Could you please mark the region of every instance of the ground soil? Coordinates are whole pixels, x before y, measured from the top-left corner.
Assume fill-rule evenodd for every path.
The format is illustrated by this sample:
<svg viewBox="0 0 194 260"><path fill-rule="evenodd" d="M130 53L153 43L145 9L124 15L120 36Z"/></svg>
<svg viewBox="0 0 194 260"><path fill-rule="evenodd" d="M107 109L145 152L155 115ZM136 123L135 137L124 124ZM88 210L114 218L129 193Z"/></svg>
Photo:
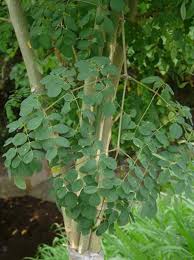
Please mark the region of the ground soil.
<svg viewBox="0 0 194 260"><path fill-rule="evenodd" d="M60 213L54 203L50 202L45 202L41 200L26 196L25 197L5 199L0 199L0 260L20 260L27 256L33 256L36 254L37 248L40 244L44 243L51 244L55 234L53 223L57 223L62 225L62 217Z"/></svg>

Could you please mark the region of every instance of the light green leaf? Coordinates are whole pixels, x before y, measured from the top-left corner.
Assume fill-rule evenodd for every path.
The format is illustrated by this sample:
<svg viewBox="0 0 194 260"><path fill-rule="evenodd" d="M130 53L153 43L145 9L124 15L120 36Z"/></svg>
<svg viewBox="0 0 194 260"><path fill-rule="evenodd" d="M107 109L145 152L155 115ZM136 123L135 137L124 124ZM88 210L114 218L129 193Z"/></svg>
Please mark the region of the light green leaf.
<svg viewBox="0 0 194 260"><path fill-rule="evenodd" d="M182 4L180 10L182 20L185 20L186 18L186 4L185 0L182 2Z"/></svg>
<svg viewBox="0 0 194 260"><path fill-rule="evenodd" d="M14 169L17 168L20 164L21 160L19 156L16 156L13 160L11 165L13 169L14 167Z"/></svg>
<svg viewBox="0 0 194 260"><path fill-rule="evenodd" d="M18 148L18 152L20 156L24 156L30 149L30 145L28 142L26 143L20 147Z"/></svg>
<svg viewBox="0 0 194 260"><path fill-rule="evenodd" d="M61 111L63 114L67 114L71 109L70 102L65 102L64 106L63 106Z"/></svg>
<svg viewBox="0 0 194 260"><path fill-rule="evenodd" d="M67 139L64 137L56 137L55 139L56 145L67 148L68 146L69 148L70 144L68 140L69 139Z"/></svg>
<svg viewBox="0 0 194 260"><path fill-rule="evenodd" d="M16 146L22 145L23 144L27 141L27 137L26 134L22 133L19 133L15 135L12 141L12 143Z"/></svg>
<svg viewBox="0 0 194 260"><path fill-rule="evenodd" d="M28 121L27 126L28 129L30 130L34 130L40 126L42 122L43 118L42 116L37 116L39 117L32 118L32 119Z"/></svg>
<svg viewBox="0 0 194 260"><path fill-rule="evenodd" d="M24 158L23 156L22 161L26 164L28 164L33 160L34 156L32 149L31 151L30 151L24 155Z"/></svg>
<svg viewBox="0 0 194 260"><path fill-rule="evenodd" d="M61 134L65 134L69 131L69 127L63 124L58 124L54 126L53 125L53 130L58 133Z"/></svg>
<svg viewBox="0 0 194 260"><path fill-rule="evenodd" d="M25 190L26 189L26 185L25 180L24 178L18 175L14 177L14 182L17 187L23 190Z"/></svg>
<svg viewBox="0 0 194 260"><path fill-rule="evenodd" d="M9 133L11 133L18 129L20 127L20 123L17 121L15 121L7 125L7 128L9 128Z"/></svg>
<svg viewBox="0 0 194 260"><path fill-rule="evenodd" d="M18 151L14 148L10 148L3 156L6 156L6 159L11 160L14 158L17 152Z"/></svg>
<svg viewBox="0 0 194 260"><path fill-rule="evenodd" d="M56 147L53 147L47 151L46 155L46 159L50 162L57 156L57 152L58 152Z"/></svg>
<svg viewBox="0 0 194 260"><path fill-rule="evenodd" d="M152 84L156 82L161 82L162 85L162 81L160 77L156 76L149 76L149 77L142 79L141 82L145 84Z"/></svg>

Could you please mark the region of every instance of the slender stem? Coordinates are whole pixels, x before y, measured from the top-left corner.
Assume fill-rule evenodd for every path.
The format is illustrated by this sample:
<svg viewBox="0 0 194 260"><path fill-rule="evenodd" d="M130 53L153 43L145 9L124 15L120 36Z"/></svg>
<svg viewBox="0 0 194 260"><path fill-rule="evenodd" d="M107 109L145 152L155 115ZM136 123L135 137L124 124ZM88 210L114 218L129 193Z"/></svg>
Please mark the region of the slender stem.
<svg viewBox="0 0 194 260"><path fill-rule="evenodd" d="M136 127L134 135L136 134L137 130L145 116L150 107L154 100L157 94L157 91L153 96L151 100L143 114L140 119Z"/></svg>
<svg viewBox="0 0 194 260"><path fill-rule="evenodd" d="M124 108L125 97L126 93L127 83L127 78L125 78L124 83L122 99L120 115L119 128L118 132L117 147L117 153L116 151L115 160L117 157L119 152L120 146L121 134L122 128L122 124ZM125 25L124 14L122 14L123 21L122 22L122 36L123 52L124 68L124 72L127 76L127 63L126 52L126 48L125 31Z"/></svg>
<svg viewBox="0 0 194 260"><path fill-rule="evenodd" d="M47 111L50 109L59 102L65 97L66 93L63 95L58 99L46 108L45 109L44 111L46 112ZM84 86L81 86L75 89L71 90L71 91L73 95L73 92L77 91L84 88ZM76 98L73 100L78 100Z"/></svg>
<svg viewBox="0 0 194 260"><path fill-rule="evenodd" d="M11 20L7 18L1 17L0 16L0 21L11 23Z"/></svg>

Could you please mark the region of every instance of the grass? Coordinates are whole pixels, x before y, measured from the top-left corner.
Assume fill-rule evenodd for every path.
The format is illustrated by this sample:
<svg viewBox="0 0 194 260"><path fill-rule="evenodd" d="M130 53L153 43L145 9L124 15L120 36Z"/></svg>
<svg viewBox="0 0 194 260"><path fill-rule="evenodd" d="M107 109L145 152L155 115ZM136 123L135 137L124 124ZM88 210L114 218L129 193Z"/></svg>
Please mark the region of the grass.
<svg viewBox="0 0 194 260"><path fill-rule="evenodd" d="M171 199L164 197L158 201L159 209L157 216L152 219L142 219L137 216L136 218L136 222L128 225L122 228L117 226L115 228L115 234L110 234L106 233L103 238L103 248L106 260L181 260L194 259L194 202L188 199L175 197ZM68 259L66 245L67 244L65 238L60 234L54 241L52 246L44 245L40 245L36 258L26 258L32 260L64 260Z"/></svg>

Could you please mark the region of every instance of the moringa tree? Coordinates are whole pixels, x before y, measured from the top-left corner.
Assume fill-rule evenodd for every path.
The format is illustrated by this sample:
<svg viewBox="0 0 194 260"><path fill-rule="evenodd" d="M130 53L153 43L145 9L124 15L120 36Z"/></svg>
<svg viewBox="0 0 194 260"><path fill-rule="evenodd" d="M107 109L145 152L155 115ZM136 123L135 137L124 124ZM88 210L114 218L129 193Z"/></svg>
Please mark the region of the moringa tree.
<svg viewBox="0 0 194 260"><path fill-rule="evenodd" d="M150 76L145 78L140 82L129 72L129 59L130 51L128 31L147 18L144 12L142 16L138 16L138 1L110 0L53 1L47 0L42 0L37 3L30 1L22 1L29 18L27 24L16 0L6 0L12 21L29 75L29 81L33 85L30 77L36 77L37 69L28 69L29 64L34 63L31 46L36 49L40 58L45 54L52 52L58 62L57 66L41 80L42 91L34 92L21 103L20 118L8 125L10 133L17 132L6 141L6 146L10 146L5 155L5 164L19 187L25 189L26 185L24 179L25 175L31 175L40 168L42 159L46 159L49 163L52 173L53 186L56 196L56 200L63 214L66 233L69 243L69 251L71 259L102 259L100 240L101 236L107 229L113 230L115 222L121 225L127 224L132 217L132 208L139 202L142 206L142 216L153 216L156 212L156 199L162 189L189 193L193 177L192 146L193 131L191 125L191 115L188 108L173 100L173 91L159 76ZM126 103L127 97L131 92L135 93L134 99L139 102L143 94L149 93L144 110ZM150 1L140 1L139 6L147 11ZM174 13L175 7L180 11L180 6L175 3L170 6ZM31 44L27 32L28 26L30 28ZM182 4L180 20L183 15ZM149 112L154 108L154 115Z"/></svg>

